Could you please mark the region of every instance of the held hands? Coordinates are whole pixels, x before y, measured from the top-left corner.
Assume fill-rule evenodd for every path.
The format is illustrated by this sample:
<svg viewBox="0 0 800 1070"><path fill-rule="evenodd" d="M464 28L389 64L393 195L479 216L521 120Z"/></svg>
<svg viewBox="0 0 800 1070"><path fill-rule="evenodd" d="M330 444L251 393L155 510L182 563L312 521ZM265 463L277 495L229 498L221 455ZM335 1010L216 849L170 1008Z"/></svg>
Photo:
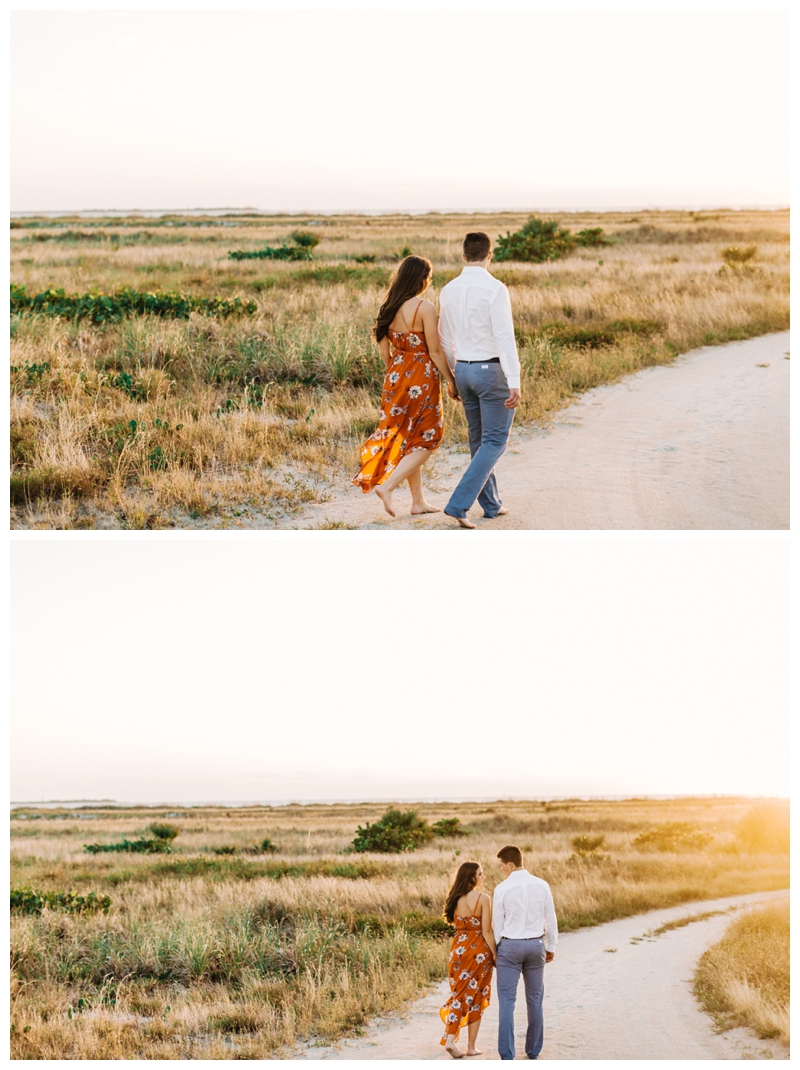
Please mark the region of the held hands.
<svg viewBox="0 0 800 1070"><path fill-rule="evenodd" d="M452 377L446 381L446 387L449 397L455 401L460 401L461 399L454 378Z"/></svg>
<svg viewBox="0 0 800 1070"><path fill-rule="evenodd" d="M545 958L546 963L549 963L553 961L555 953L550 951L546 951Z"/></svg>
<svg viewBox="0 0 800 1070"><path fill-rule="evenodd" d="M504 402L506 408L514 409L519 405L521 398L520 388L509 388L509 398Z"/></svg>

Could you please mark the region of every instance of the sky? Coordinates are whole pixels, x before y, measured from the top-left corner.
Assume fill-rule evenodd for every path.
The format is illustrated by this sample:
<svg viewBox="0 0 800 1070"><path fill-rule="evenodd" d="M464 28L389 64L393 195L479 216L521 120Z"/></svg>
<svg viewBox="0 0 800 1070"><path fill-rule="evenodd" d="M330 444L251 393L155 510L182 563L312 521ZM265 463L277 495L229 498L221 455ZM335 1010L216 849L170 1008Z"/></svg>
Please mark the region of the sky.
<svg viewBox="0 0 800 1070"><path fill-rule="evenodd" d="M788 794L788 544L786 540L430 540L328 540L323 547L306 540L61 540L12 541L12 800L103 798L141 802L524 797L635 794Z"/></svg>
<svg viewBox="0 0 800 1070"><path fill-rule="evenodd" d="M426 211L554 208L785 205L789 202L789 11L561 11L36 11L12 12L11 205L13 211L249 207L271 212Z"/></svg>

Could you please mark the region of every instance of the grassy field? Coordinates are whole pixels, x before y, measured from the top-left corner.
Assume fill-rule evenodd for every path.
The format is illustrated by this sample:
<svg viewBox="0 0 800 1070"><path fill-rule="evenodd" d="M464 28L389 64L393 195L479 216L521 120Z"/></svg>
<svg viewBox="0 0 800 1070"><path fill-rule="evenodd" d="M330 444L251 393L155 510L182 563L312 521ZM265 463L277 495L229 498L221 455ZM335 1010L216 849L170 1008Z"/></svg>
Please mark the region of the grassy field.
<svg viewBox="0 0 800 1070"><path fill-rule="evenodd" d="M379 818L385 807L371 804L241 808L138 809L86 806L77 811L26 808L11 814L12 888L30 888L40 893L95 892L112 897L108 912L78 913L56 906L34 914L12 911L12 1056L16 1058L271 1058L289 1055L294 1044L328 1040L359 1031L373 1015L399 1006L430 981L445 978L449 931L440 914L450 877L461 860L476 859L486 868L488 891L502 878L495 857L500 846L513 841L525 851L527 866L550 882L562 931L684 902L788 886L788 805L733 798L712 799L424 804L416 808L429 822L456 816L470 835L436 840L410 853L387 855L349 852L357 826ZM83 845L139 839L155 819L180 828L171 854L87 853ZM262 849L266 837L276 850Z"/></svg>
<svg viewBox="0 0 800 1070"><path fill-rule="evenodd" d="M732 923L723 939L702 956L695 978L695 991L706 1009L722 1029L746 1024L763 1037L775 1037L788 1047L790 1039L790 910L788 901L749 913Z"/></svg>
<svg viewBox="0 0 800 1070"><path fill-rule="evenodd" d="M429 257L436 267L432 297L460 270L460 242L467 229L485 229L493 238L520 227L526 214L431 216L206 218L13 220L11 234L11 280L32 295L60 287L69 295L132 288L140 292L179 291L200 298L241 299L255 310L225 317L194 312L182 320L137 313L115 324L22 311L11 318L11 485L13 526L35 528L273 526L305 502L325 499L330 482L346 479L357 469L358 447L375 426L383 370L369 331L393 267L408 250ZM498 263L493 270L510 288L522 364L522 421L542 421L577 393L699 346L786 329L789 321L789 217L786 211L563 214L558 219L574 232L599 225L614 244L577 250L565 259L543 264ZM229 259L228 252L280 245L298 226L320 237L312 263ZM462 412L446 402L446 442L457 447L466 439ZM723 263L723 249L757 245L756 256L744 263Z"/></svg>

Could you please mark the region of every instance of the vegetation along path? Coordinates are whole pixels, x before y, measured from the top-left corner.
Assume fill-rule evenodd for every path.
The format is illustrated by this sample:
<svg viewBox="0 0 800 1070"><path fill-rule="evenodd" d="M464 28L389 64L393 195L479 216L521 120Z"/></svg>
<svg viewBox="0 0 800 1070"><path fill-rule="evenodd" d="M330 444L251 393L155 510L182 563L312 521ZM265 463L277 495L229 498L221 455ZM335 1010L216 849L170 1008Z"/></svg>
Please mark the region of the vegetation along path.
<svg viewBox="0 0 800 1070"><path fill-rule="evenodd" d="M647 368L614 385L595 387L557 415L547 430L513 432L510 447L497 468L507 516L490 522L483 520L478 506L470 514L481 529L630 529L788 529L789 518L789 331L692 351L670 365ZM402 492L397 492L398 520L384 515L374 495L366 499L357 488L349 488L332 500L308 507L300 521L295 518L287 526L345 526L363 528L452 528L454 522L441 515L409 517ZM439 450L431 464L431 500L442 506L467 462L465 452Z"/></svg>
<svg viewBox="0 0 800 1070"><path fill-rule="evenodd" d="M788 1050L773 1041L760 1040L744 1027L717 1034L712 1021L700 1008L692 992L692 977L700 955L723 936L733 912L788 896L788 890L723 898L656 911L561 935L554 962L547 967L545 986L545 1045L540 1059L690 1060L788 1058ZM362 1038L342 1042L337 1048L310 1047L293 1057L332 1059L450 1059L438 1042L442 1031L438 1010L448 994L446 980L408 1008L405 1018L387 1018L372 1026ZM497 999L495 992L480 1033L481 1059L496 1059ZM524 1058L524 996L520 986L516 1018L517 1058Z"/></svg>

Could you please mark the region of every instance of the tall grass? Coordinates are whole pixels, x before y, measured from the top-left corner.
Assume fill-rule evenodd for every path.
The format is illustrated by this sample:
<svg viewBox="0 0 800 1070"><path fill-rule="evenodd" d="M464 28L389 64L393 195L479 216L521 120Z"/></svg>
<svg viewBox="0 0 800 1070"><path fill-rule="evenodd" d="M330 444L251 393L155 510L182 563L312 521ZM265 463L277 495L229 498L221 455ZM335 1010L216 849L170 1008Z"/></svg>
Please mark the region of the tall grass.
<svg viewBox="0 0 800 1070"><path fill-rule="evenodd" d="M699 963L694 982L695 991L708 1012L712 1014L721 1028L730 1028L737 1025L751 1026L762 1038L775 1037L788 1047L790 1039L790 910L788 901L748 913L731 924L722 940L704 954Z"/></svg>
<svg viewBox="0 0 800 1070"><path fill-rule="evenodd" d="M33 293L60 286L72 294L98 289L178 290L202 297L255 299L259 312L245 321L218 321L195 315L177 323L142 315L117 324L93 326L28 314L12 316L12 522L17 527L273 525L309 496L324 497L327 482L343 480L357 466L358 448L376 421L382 373L370 330L390 273L404 245L431 259L436 268L432 298L460 268L460 242L465 230L481 227L496 235L517 228L526 217L507 213L492 216L340 217L299 222L321 237L312 265L227 260L227 248L254 248L283 241L299 220L273 217L203 221L175 219L175 227L143 225L141 219L102 221L100 230L70 221L24 221L12 231L11 276ZM497 265L496 273L510 288L522 364L522 421L541 421L582 391L647 366L666 363L692 347L743 338L788 327L788 214L783 212L655 213L563 216L574 230L601 224L617 243L599 250L583 249L557 263ZM463 443L465 432L462 410L445 398L447 442ZM723 262L723 253L733 245L757 245L757 255L735 271ZM117 434L135 419L136 435Z"/></svg>
<svg viewBox="0 0 800 1070"><path fill-rule="evenodd" d="M562 931L687 901L787 886L789 856L782 850L753 850L739 837L742 820L753 808L752 800L706 800L419 805L420 814L430 820L458 816L469 837L436 841L417 851L399 855L356 855L349 850L358 825L380 818L383 808L371 804L303 807L105 809L88 806L77 812L28 809L12 817L12 883L47 891L97 891L113 898L108 914L83 916L45 909L40 916L12 916L12 1046L14 1058L264 1058L287 1053L295 1043L331 1039L359 1030L372 1016L403 1004L425 983L445 977L449 930L440 913L452 870L467 857L483 862L490 889L502 877L494 855L505 842L518 842L531 869L551 882ZM156 820L179 827L171 856L87 854L83 844L139 837ZM666 852L634 846L637 835L667 821L682 821L712 836L705 848ZM574 838L604 835L602 856L581 858L574 853ZM275 843L276 852L257 853L265 837Z"/></svg>

